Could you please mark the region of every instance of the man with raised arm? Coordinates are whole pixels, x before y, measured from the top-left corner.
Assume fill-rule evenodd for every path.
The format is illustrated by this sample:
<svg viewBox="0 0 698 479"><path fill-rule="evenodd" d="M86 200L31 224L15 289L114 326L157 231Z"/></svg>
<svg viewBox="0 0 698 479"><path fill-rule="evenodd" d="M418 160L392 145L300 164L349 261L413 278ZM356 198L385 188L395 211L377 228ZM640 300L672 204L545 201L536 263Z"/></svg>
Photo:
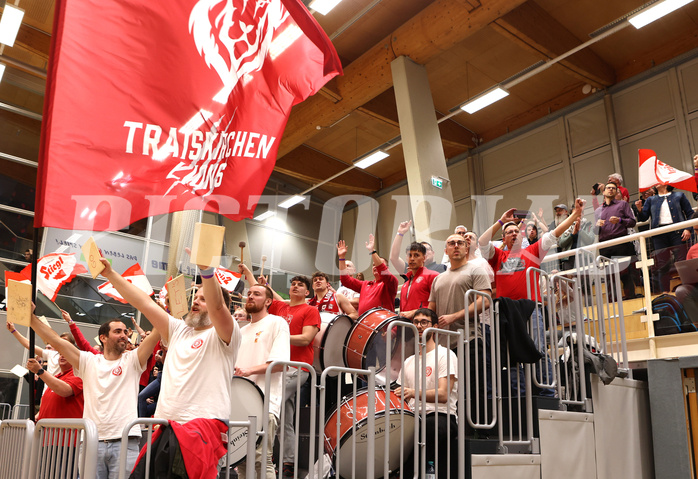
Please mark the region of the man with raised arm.
<svg viewBox="0 0 698 479"><path fill-rule="evenodd" d="M97 462L97 479L116 479L118 475L121 446L121 436L126 425L138 417L137 408L138 382L154 344L159 340L160 335L155 331L142 343L141 347L133 351L127 351L128 338L126 325L119 320L112 320L102 324L99 330L99 339L103 348L103 356L79 350L32 314L31 327L46 343L52 345L73 367L75 375L83 380L84 418L92 420L97 428L99 440ZM129 439L127 449L127 470L133 470L139 451L140 426L134 426L129 432Z"/></svg>
<svg viewBox="0 0 698 479"><path fill-rule="evenodd" d="M553 225L553 229L542 235L539 241L525 249L521 249L521 239L520 230L515 220L514 215L516 208L509 209L481 236L479 242L483 258L487 258L495 273L496 293L497 297L506 297L516 300L528 298L526 275L529 267L539 268L548 250L557 243L558 236L563 234L582 215L585 204L584 200L576 199L573 213L560 222ZM534 310L534 341L539 349L549 357L544 350L545 345L545 331L544 314L540 306ZM507 247L506 251L493 247L490 240L501 228L503 232L503 245ZM539 288L535 286L532 300L540 304L542 301ZM548 359L548 378L552 377L551 365ZM544 391L548 395L551 391Z"/></svg>
<svg viewBox="0 0 698 479"><path fill-rule="evenodd" d="M163 345L168 347L158 403L154 416L184 423L196 418L230 418L231 381L234 374L235 362L240 345L240 329L230 313L227 293L218 283L215 277L215 268L200 267L203 286L195 293L191 310L183 320L178 320L167 313L144 292L114 271L107 260L101 259L105 267L102 274L132 306L139 310L161 332ZM154 343L144 350L145 343L151 338L152 334L146 338L138 349L148 358L153 352Z"/></svg>
<svg viewBox="0 0 698 479"><path fill-rule="evenodd" d="M288 361L290 357L290 336L288 324L283 318L267 313L273 301L273 293L269 286L258 284L250 287L245 308L251 317L250 323L241 329L242 340L238 364L235 370L236 375L249 378L257 384L270 401L269 416L266 423L267 457L262 459L262 443L257 447L255 460L256 478L275 479L274 465L272 460L274 441L278 424L283 396L282 372L273 372L270 386L270 390L266 390L265 376L268 366L274 361ZM238 477L246 477L246 464L241 464L238 468Z"/></svg>
<svg viewBox="0 0 698 479"><path fill-rule="evenodd" d="M355 311L358 307L360 294L340 284L339 288L337 288L336 292L343 295L348 299ZM356 269L353 263L349 260L345 260L345 269L347 274L353 277L356 277ZM327 280L329 284L329 277Z"/></svg>
<svg viewBox="0 0 698 479"><path fill-rule="evenodd" d="M400 315L410 320L417 309L427 307L433 281L438 276L438 272L426 268L425 261L427 250L423 243L412 242L407 252L407 265L399 256L402 235L400 231L409 227L410 222L402 222L392 245L390 261L399 271L407 270L403 276L405 280L400 293Z"/></svg>
<svg viewBox="0 0 698 479"><path fill-rule="evenodd" d="M355 291L360 293L358 312L360 315L372 308L379 307L394 311L394 302L397 292L398 283L396 277L388 270L387 263L384 259L380 257L374 247L375 242L373 234L369 234L369 240L365 245L372 259L373 266L372 270L374 277L374 281L363 281L353 278L347 274L344 265L346 258L347 248L344 241L340 240L337 245L340 273L340 280L343 285Z"/></svg>
<svg viewBox="0 0 698 479"><path fill-rule="evenodd" d="M320 313L344 314L355 320L359 317L355 308L346 296L331 289L328 276L324 272L316 271L311 278L314 295L310 300L308 304L317 308Z"/></svg>

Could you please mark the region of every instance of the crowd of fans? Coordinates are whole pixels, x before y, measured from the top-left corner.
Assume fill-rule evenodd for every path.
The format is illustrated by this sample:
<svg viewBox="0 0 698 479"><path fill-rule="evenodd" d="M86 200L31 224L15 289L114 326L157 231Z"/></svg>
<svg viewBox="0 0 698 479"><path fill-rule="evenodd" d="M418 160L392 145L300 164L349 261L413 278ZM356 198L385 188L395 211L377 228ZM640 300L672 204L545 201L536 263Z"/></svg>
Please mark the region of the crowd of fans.
<svg viewBox="0 0 698 479"><path fill-rule="evenodd" d="M206 419L209 428L227 430L227 425L217 419L230 417L232 376L250 378L270 399L271 408L263 426L267 432L268 457L262 457L262 445L257 446L256 475L272 478L279 467L287 478L294 475L296 384L311 387L309 371L292 367L284 383L276 370L268 391L264 376L270 363L278 360L314 363L313 341L329 318L346 314L354 323L376 308L399 313L402 320L413 322L427 350L425 359L419 351L405 361L406 383L397 385L395 393L414 406L422 379L414 376L414 362L439 360L437 370L428 369L426 397L429 429L445 435L447 422L456 425L456 391L460 386L455 360L456 337L437 345L426 329L433 327L451 331L464 330L467 338L478 341L470 345L470 368L482 360L490 325L487 297L496 298L505 307L531 299L533 304L528 312L535 333L528 344L515 345L523 356L545 357L546 312L541 293L536 288L532 298L526 288L526 270L531 267L540 268L548 251L566 251L593 243L627 236L639 221L650 219L652 228L683 221L694 214L684 194L661 185L631 205L620 175L615 174L593 188L594 222L584 219L585 202L578 198L570 209L565 203L554 206L554 218L547 224L542 209L535 213L510 209L479 236L461 224L446 238L443 261L439 263L429 242L413 242L403 251L403 239L412 221L401 222L391 243L389 261L379 255L372 234L364 244L372 262L371 279L358 275L342 239L336 244L341 286L334 289L327 274L317 271L310 277L292 277L287 302L270 288L264 275L256 279L247 265L238 265L248 285L247 296L237 298L241 306L231 309L229 293L216 282L213 268L201 266L202 284L192 298L190 312L180 321L169 314L166 304L159 304L112 269L105 259L102 275L153 324L153 331L145 331L134 321L133 330L117 319L100 326L98 347L92 347L66 312L62 314L72 333L59 335L34 316L30 325L48 346L36 348L26 367L46 388L37 417L84 417L94 420L99 434L98 478L115 478L120 454L127 454L129 468L133 468L138 455L140 427L132 428L127 452L120 450L123 427L137 416L163 418L187 425ZM671 263L685 259L690 229L653 237L656 275L653 282L657 292L669 291ZM599 250L606 257L631 257L631 264L622 271L623 297L634 298L639 278L632 262L637 254L632 241ZM274 436L283 428L286 446L275 463L272 456ZM676 292L682 301L694 301L698 296L693 285ZM8 321L7 330L25 347L30 347L27 339ZM466 308L464 294L471 289L484 294ZM574 255L555 265L561 271L574 269ZM433 448L427 448L427 460L446 462ZM554 395L554 391L538 387L535 394ZM484 402L487 391L479 390L479 400ZM279 425L282 407L286 421ZM245 466L240 465L237 472L244 476ZM688 257L698 256L695 246Z"/></svg>

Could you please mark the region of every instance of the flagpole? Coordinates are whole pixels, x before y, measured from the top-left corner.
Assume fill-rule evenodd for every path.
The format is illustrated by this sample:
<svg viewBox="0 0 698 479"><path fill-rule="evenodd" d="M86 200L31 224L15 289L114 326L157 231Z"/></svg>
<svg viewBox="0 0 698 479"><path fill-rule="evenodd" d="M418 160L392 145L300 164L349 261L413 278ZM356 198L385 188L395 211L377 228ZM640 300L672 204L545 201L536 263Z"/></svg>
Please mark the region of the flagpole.
<svg viewBox="0 0 698 479"><path fill-rule="evenodd" d="M42 231L42 228L35 228L34 230L31 271L32 295L32 302L35 306L37 303L37 260L39 249L39 241L38 239ZM29 380L30 389L29 400L29 418L35 423L35 375L31 372ZM35 354L35 335L34 330L30 327L28 332L29 344L29 358L33 358Z"/></svg>

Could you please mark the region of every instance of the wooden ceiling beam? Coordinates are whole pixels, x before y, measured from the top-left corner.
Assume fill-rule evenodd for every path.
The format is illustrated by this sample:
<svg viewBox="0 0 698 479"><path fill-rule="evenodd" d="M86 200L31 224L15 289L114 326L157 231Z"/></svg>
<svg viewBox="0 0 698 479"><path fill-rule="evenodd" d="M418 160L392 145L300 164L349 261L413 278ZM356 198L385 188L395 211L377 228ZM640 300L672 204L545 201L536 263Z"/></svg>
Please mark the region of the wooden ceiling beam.
<svg viewBox="0 0 698 479"><path fill-rule="evenodd" d="M578 46L583 43L579 39L532 0L530 0L504 15L493 23L492 27L504 36L544 59L552 59ZM614 69L588 48L587 48L563 60L559 64L575 77L590 84L595 87L602 88L612 85L616 81Z"/></svg>
<svg viewBox="0 0 698 479"><path fill-rule="evenodd" d="M437 55L464 40L523 3L526 0L486 0L479 6L474 2L463 0L437 0L415 16L344 69L344 75L336 79L336 92L341 99L335 103L322 95L315 95L295 107L292 111L277 156L282 157L304 143L317 132L316 127L330 125L382 93L392 86L391 62L399 56L404 55L421 64L425 64Z"/></svg>
<svg viewBox="0 0 698 479"><path fill-rule="evenodd" d="M15 43L16 46L19 46L29 51L47 61L49 56L51 35L23 23L20 29L19 29Z"/></svg>
<svg viewBox="0 0 698 479"><path fill-rule="evenodd" d="M298 179L310 185L319 183L350 166L351 165L311 148L302 146L290 152L283 157L277 159L275 167L276 172ZM380 179L361 170L354 168L327 184L334 187L364 192L374 192L380 190L382 186Z"/></svg>

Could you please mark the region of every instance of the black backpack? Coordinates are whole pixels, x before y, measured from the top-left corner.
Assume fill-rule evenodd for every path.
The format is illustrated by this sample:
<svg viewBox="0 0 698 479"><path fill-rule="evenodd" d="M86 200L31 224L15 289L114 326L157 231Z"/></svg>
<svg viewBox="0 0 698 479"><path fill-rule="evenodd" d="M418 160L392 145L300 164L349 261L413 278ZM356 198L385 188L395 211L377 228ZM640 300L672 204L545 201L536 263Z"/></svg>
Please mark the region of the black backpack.
<svg viewBox="0 0 698 479"><path fill-rule="evenodd" d="M667 294L663 294L652 300L652 309L653 313L658 314L659 318L654 324L655 335L658 336L697 331L696 327L691 321L681 303L677 300L675 296Z"/></svg>

